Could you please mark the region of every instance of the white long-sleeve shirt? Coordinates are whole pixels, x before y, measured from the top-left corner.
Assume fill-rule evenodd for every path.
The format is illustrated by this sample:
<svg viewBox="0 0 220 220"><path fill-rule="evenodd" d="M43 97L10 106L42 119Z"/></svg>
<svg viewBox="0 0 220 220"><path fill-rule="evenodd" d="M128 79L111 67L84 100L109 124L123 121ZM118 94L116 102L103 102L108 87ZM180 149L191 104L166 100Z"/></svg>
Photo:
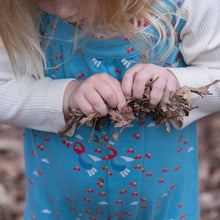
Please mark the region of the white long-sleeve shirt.
<svg viewBox="0 0 220 220"><path fill-rule="evenodd" d="M5 49L0 49L0 98L1 102L0 113L0 123L4 123L16 126L31 128L44 131L56 133L65 126L65 122L63 114L63 97L65 88L72 79L64 79L54 80L50 78L46 78L42 80L37 80L30 76L23 77L22 82L16 80ZM187 21L180 35L181 39L180 50L186 63L189 66L182 68L168 68L175 74L179 81L181 86L186 85L194 87L198 87L206 85L212 82L216 79L220 79L220 12L220 0L207 1L203 0L185 0L182 7L178 11L178 15ZM199 119L220 110L220 82L210 88L211 96L207 96L203 98L197 95L193 95L191 99L192 103L199 106L199 108L191 111L188 117L184 117L182 128ZM178 128L175 122L172 122L174 126Z"/></svg>

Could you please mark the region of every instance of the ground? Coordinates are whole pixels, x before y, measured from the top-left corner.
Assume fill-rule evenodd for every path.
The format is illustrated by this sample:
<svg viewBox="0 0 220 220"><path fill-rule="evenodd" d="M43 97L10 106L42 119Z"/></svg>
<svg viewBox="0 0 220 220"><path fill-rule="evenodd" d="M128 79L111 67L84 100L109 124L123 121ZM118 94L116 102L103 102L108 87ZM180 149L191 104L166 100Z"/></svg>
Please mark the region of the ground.
<svg viewBox="0 0 220 220"><path fill-rule="evenodd" d="M22 141L22 130L18 128L0 124L0 220L22 220L22 216L24 207L25 184L24 175L24 167ZM218 113L203 119L198 122L199 158L199 167L200 189L200 196L201 214L202 220L220 220L220 113Z"/></svg>

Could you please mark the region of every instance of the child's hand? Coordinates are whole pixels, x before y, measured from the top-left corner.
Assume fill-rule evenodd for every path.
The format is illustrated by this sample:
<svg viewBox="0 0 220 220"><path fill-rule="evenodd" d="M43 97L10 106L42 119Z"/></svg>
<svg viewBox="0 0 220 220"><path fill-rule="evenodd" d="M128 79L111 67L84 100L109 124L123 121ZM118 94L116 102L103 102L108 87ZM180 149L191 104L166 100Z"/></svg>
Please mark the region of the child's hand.
<svg viewBox="0 0 220 220"><path fill-rule="evenodd" d="M88 115L95 111L98 112L105 116L108 112L107 104L108 105L113 108L117 107L120 111L126 104L126 100L124 95L122 91L120 82L106 73L98 73L100 74L95 74L88 78L82 81L77 81L75 80L71 81L65 90L64 97L63 108L65 119L68 119L68 107L72 107L81 108L82 112Z"/></svg>
<svg viewBox="0 0 220 220"><path fill-rule="evenodd" d="M140 63L135 65L126 71L126 72L122 80L122 89L125 95L129 97L133 95L134 97L138 98L142 98L144 93L145 88L145 84L150 80L154 80L158 78L153 84L152 86L152 90L150 94L151 98L150 103L152 107L155 107L160 101L162 97L165 90L166 89L175 92L179 87L179 83L177 79L174 74L173 74L168 70L166 68L151 64Z"/></svg>

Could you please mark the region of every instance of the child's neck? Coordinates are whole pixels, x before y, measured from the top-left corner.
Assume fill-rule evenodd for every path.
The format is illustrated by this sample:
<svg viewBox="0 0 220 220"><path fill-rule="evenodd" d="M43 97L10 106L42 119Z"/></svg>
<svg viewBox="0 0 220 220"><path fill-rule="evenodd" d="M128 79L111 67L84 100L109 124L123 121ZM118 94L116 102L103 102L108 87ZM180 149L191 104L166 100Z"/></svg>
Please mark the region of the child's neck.
<svg viewBox="0 0 220 220"><path fill-rule="evenodd" d="M103 39L111 39L115 38L122 37L122 34L118 33L115 29L114 31L114 27L109 26L111 27L111 29L103 27L102 25L97 25L93 28L95 28L94 33L92 33L92 35L94 38Z"/></svg>
<svg viewBox="0 0 220 220"><path fill-rule="evenodd" d="M103 25L96 23L93 28L93 30L92 31L89 25L79 25L79 29L80 29L86 33L87 34L93 37L101 40L112 39L116 38L123 37L121 33L117 33L119 32L110 24L109 27L104 27ZM150 24L143 20L133 19L132 18L131 23L138 28L143 29ZM72 24L75 26L76 26L76 24Z"/></svg>

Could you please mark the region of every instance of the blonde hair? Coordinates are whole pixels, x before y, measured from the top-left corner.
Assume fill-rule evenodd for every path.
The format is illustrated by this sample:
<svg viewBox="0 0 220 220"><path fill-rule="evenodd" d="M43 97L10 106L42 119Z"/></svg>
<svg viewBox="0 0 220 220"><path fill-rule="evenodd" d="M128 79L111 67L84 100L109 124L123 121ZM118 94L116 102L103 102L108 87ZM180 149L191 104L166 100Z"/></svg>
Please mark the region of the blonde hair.
<svg viewBox="0 0 220 220"><path fill-rule="evenodd" d="M40 36L36 22L36 17L39 10L34 0L0 0L0 14L1 18L0 23L0 36L7 52L9 56L12 66L14 70L14 73L32 75L38 78L40 73L43 77L43 67L44 53L41 47L40 42Z"/></svg>
<svg viewBox="0 0 220 220"><path fill-rule="evenodd" d="M171 24L171 12L170 8L159 0L98 0L101 10L100 23L110 30L114 28L118 33L134 42L136 42L141 53L149 60L150 58L149 51L153 51L156 45L161 44L161 50L165 42L166 31L169 30L171 39L166 53L164 54L162 59L164 59L170 54L175 43L175 31ZM24 73L33 75L36 77L43 76L43 65L45 57L41 43L41 37L39 33L39 27L37 23L37 19L40 15L39 10L34 0L0 0L0 12L1 16L0 27L0 35L7 51L15 73L18 74ZM144 33L138 28L131 24L131 18L141 19L152 25L155 29L158 35L157 44L152 46L148 51L142 44L143 41L148 41ZM80 10L87 10L91 29L93 29L95 20L94 11L94 7L92 7L91 0L80 0Z"/></svg>

